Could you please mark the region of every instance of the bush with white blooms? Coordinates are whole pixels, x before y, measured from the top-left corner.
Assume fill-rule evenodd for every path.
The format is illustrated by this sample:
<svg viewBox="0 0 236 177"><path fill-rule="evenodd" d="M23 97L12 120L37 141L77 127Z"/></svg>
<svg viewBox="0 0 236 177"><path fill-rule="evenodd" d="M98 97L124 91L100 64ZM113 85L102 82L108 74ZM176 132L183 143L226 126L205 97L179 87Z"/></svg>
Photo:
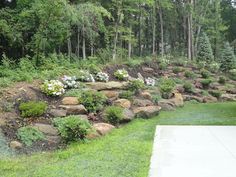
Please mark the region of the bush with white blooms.
<svg viewBox="0 0 236 177"><path fill-rule="evenodd" d="M124 69L120 69L118 70L114 73L114 75L115 77L120 80L128 80L129 76L128 72Z"/></svg>
<svg viewBox="0 0 236 177"><path fill-rule="evenodd" d="M155 79L149 77L145 79L145 84L148 86L155 86L155 82L156 84Z"/></svg>
<svg viewBox="0 0 236 177"><path fill-rule="evenodd" d="M58 80L49 80L51 81L46 80L42 85L41 88L42 92L48 95L49 96L59 96L65 93L64 84Z"/></svg>
<svg viewBox="0 0 236 177"><path fill-rule="evenodd" d="M79 84L76 80L76 77L74 76L67 76L65 75L62 79L63 85L64 83L64 88L68 89L77 88L78 88Z"/></svg>
<svg viewBox="0 0 236 177"><path fill-rule="evenodd" d="M108 82L109 80L109 75L106 73L102 72L98 72L96 76L96 80L99 81L104 82Z"/></svg>
<svg viewBox="0 0 236 177"><path fill-rule="evenodd" d="M77 78L78 78L78 80L85 82L95 82L95 80L92 74L91 74L86 70L80 70L79 74Z"/></svg>

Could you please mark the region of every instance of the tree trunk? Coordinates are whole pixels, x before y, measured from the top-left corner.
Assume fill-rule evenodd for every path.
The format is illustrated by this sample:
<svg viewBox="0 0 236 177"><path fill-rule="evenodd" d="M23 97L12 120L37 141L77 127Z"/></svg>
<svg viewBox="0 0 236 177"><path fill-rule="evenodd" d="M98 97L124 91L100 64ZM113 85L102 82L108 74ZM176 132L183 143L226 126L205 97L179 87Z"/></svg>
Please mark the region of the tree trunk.
<svg viewBox="0 0 236 177"><path fill-rule="evenodd" d="M132 27L130 24L130 39L128 43L128 56L129 60L131 57L132 49L132 45L131 41L132 37Z"/></svg>
<svg viewBox="0 0 236 177"><path fill-rule="evenodd" d="M141 32L142 34L141 30L142 24L141 26L142 20L142 15L141 4L139 4L139 54L140 58L142 55L142 51L141 38Z"/></svg>
<svg viewBox="0 0 236 177"><path fill-rule="evenodd" d="M77 37L77 41L76 54L79 59L80 56L80 31L78 26Z"/></svg>
<svg viewBox="0 0 236 177"><path fill-rule="evenodd" d="M113 53L113 57L112 55L113 62L116 58L117 45L118 37L118 23L119 19L118 19L115 26L115 33L114 42L113 46L114 44Z"/></svg>
<svg viewBox="0 0 236 177"><path fill-rule="evenodd" d="M161 34L161 55L163 58L164 54L164 36L163 21L163 16L161 7L160 6L159 11L160 22Z"/></svg>
<svg viewBox="0 0 236 177"><path fill-rule="evenodd" d="M86 46L85 33L85 28L83 24L82 34L83 38L83 58L85 61L86 57Z"/></svg>
<svg viewBox="0 0 236 177"><path fill-rule="evenodd" d="M70 36L67 40L68 53L68 57L71 57L72 53L72 47L71 40Z"/></svg>
<svg viewBox="0 0 236 177"><path fill-rule="evenodd" d="M188 15L188 59L191 60L192 60L194 56L192 55L194 55L193 48L194 50L193 43L193 37L192 22L192 12L190 11ZM190 6L191 6L193 5L193 1L191 0L189 0Z"/></svg>
<svg viewBox="0 0 236 177"><path fill-rule="evenodd" d="M152 21L153 25L153 30L152 35L153 33L152 39L153 37L152 42L152 54L155 55L156 55L156 17L155 19L156 11L156 5L154 5L153 10L153 23Z"/></svg>

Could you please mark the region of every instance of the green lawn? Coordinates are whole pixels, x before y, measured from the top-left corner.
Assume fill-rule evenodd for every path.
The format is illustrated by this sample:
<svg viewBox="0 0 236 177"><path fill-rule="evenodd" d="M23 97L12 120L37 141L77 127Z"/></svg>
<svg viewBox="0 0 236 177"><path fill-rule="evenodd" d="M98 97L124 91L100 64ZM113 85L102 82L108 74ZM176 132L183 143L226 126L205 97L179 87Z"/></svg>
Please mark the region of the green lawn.
<svg viewBox="0 0 236 177"><path fill-rule="evenodd" d="M216 104L190 104L173 112L163 112L158 116L152 119L147 120L137 119L131 123L121 128L114 131L109 135L99 139L82 144L73 144L68 149L52 153L37 154L29 157L25 156L0 161L0 176L6 177L10 176L31 177L84 177L147 177L149 168L149 163L152 151L153 137L155 130L156 124L191 125L236 125L236 103L220 103Z"/></svg>

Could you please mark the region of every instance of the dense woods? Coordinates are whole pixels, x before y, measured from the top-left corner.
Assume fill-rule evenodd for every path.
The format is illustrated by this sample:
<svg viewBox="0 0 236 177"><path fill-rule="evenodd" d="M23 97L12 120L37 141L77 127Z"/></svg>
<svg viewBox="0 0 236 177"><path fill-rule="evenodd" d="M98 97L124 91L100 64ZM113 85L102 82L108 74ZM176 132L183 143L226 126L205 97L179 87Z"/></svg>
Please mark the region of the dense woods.
<svg viewBox="0 0 236 177"><path fill-rule="evenodd" d="M35 58L38 65L42 56L47 56L52 53L61 53L66 55L70 58L84 58L95 57L102 61L113 60L156 55L164 56L168 55L175 56L185 56L192 60L197 57L201 36L204 33L205 38L210 41L208 49L212 50L213 60L217 60L221 58L222 50L226 42L229 42L230 46L235 48L236 30L236 10L234 2L230 0L118 0L69 0L1 0L0 5L0 55L17 61L21 58L27 56Z"/></svg>

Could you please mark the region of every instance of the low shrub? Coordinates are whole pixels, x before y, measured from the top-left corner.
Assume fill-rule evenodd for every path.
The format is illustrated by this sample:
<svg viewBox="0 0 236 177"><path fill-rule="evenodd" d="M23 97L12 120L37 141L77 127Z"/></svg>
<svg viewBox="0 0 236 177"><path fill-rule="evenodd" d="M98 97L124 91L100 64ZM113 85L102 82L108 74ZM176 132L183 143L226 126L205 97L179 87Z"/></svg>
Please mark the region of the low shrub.
<svg viewBox="0 0 236 177"><path fill-rule="evenodd" d="M35 128L30 126L25 126L27 127L22 127L18 129L17 133L17 137L27 146L31 146L34 142L41 140L44 140L45 138L44 134Z"/></svg>
<svg viewBox="0 0 236 177"><path fill-rule="evenodd" d="M219 99L221 97L222 93L221 91L216 90L213 90L209 91L209 93L210 94L215 97Z"/></svg>
<svg viewBox="0 0 236 177"><path fill-rule="evenodd" d="M173 73L177 74L181 72L182 72L182 68L178 67L174 67L173 69Z"/></svg>
<svg viewBox="0 0 236 177"><path fill-rule="evenodd" d="M46 80L42 85L41 88L42 92L49 96L59 96L63 94L64 94L65 91L63 83L59 82L61 81L55 80L49 80L51 81Z"/></svg>
<svg viewBox="0 0 236 177"><path fill-rule="evenodd" d="M95 112L100 111L103 107L107 99L105 95L100 92L93 91L89 90L85 91L82 91L80 97L79 95L79 100L86 108L89 112Z"/></svg>
<svg viewBox="0 0 236 177"><path fill-rule="evenodd" d="M216 62L213 62L209 64L208 67L209 71L211 71L213 73L217 73L220 69L220 64Z"/></svg>
<svg viewBox="0 0 236 177"><path fill-rule="evenodd" d="M222 76L220 76L218 82L221 84L225 84L226 82L226 78Z"/></svg>
<svg viewBox="0 0 236 177"><path fill-rule="evenodd" d="M192 83L188 82L185 82L185 85L184 83L183 87L185 91L185 92L190 93L192 93L194 90Z"/></svg>
<svg viewBox="0 0 236 177"><path fill-rule="evenodd" d="M161 95L157 94L153 94L155 95L152 95L152 99L153 103L158 104L158 102L162 99Z"/></svg>
<svg viewBox="0 0 236 177"><path fill-rule="evenodd" d="M187 70L189 71L185 71L184 76L187 78L191 78L191 79L195 77L195 76L194 72Z"/></svg>
<svg viewBox="0 0 236 177"><path fill-rule="evenodd" d="M88 73L90 72L86 70L80 70L76 75L77 80L84 82L95 82L95 80L92 74Z"/></svg>
<svg viewBox="0 0 236 177"><path fill-rule="evenodd" d="M236 80L236 69L233 69L229 71L229 77L234 80Z"/></svg>
<svg viewBox="0 0 236 177"><path fill-rule="evenodd" d="M207 63L204 61L198 61L197 63L197 67L200 69L202 69L206 67Z"/></svg>
<svg viewBox="0 0 236 177"><path fill-rule="evenodd" d="M206 79L210 77L210 72L204 69L203 68L200 72L203 79L204 78Z"/></svg>
<svg viewBox="0 0 236 177"><path fill-rule="evenodd" d="M160 91L162 95L163 98L169 98L170 96L170 95L174 89L175 87L175 82L171 79L161 79L159 86L160 87Z"/></svg>
<svg viewBox="0 0 236 177"><path fill-rule="evenodd" d="M79 87L79 83L76 81L76 77L74 76L70 77L72 76L67 76L65 75L62 79L63 85L64 83L64 88L69 89L78 88Z"/></svg>
<svg viewBox="0 0 236 177"><path fill-rule="evenodd" d="M212 80L210 79L205 79L201 81L201 83L204 89L205 87L205 89L209 88L209 87L212 82Z"/></svg>
<svg viewBox="0 0 236 177"><path fill-rule="evenodd" d="M161 62L159 65L159 69L162 70L163 70L167 69L168 65L167 63Z"/></svg>
<svg viewBox="0 0 236 177"><path fill-rule="evenodd" d="M47 104L44 102L40 101L38 102L34 101L30 101L28 102L22 103L19 105L19 109L21 112L21 116L24 117L37 117L42 115L46 112L47 108Z"/></svg>
<svg viewBox="0 0 236 177"><path fill-rule="evenodd" d="M130 77L129 76L128 72L124 69L121 69L117 70L114 74L114 76L119 80L124 81L122 80L126 80Z"/></svg>
<svg viewBox="0 0 236 177"><path fill-rule="evenodd" d="M102 72L98 72L96 75L96 80L99 81L104 82L108 82L109 80L109 75L106 73Z"/></svg>
<svg viewBox="0 0 236 177"><path fill-rule="evenodd" d="M69 117L61 118L57 118L53 120L53 122L55 126L58 130L60 134L61 137L67 142L72 141L81 140L85 139L86 135L91 131L92 131L92 127L88 120L80 118L79 116L67 116Z"/></svg>
<svg viewBox="0 0 236 177"><path fill-rule="evenodd" d="M134 97L134 92L132 91L124 91L119 94L119 98L125 99L132 100L133 95Z"/></svg>
<svg viewBox="0 0 236 177"><path fill-rule="evenodd" d="M123 118L123 108L116 106L110 106L106 108L104 112L104 116L105 120L114 125L117 125Z"/></svg>
<svg viewBox="0 0 236 177"><path fill-rule="evenodd" d="M130 91L135 91L136 93L136 91L144 89L145 85L143 80L139 79L136 79L129 81L129 83L128 87Z"/></svg>

